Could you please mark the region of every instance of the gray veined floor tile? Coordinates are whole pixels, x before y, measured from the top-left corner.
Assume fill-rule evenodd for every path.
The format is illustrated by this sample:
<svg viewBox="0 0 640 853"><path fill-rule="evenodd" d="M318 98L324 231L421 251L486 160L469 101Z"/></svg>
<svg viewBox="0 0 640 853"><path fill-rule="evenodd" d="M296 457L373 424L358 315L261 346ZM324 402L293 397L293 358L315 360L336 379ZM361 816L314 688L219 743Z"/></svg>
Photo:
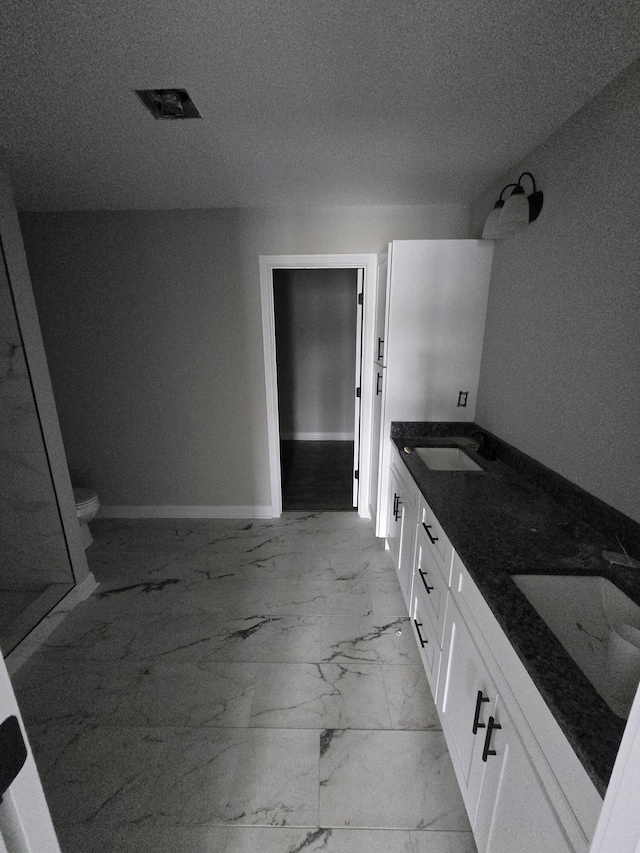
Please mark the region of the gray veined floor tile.
<svg viewBox="0 0 640 853"><path fill-rule="evenodd" d="M176 729L166 732L168 748L164 760L162 772L155 782L151 796L147 803L147 818L141 822L132 817L128 829L145 826L148 830L160 825L165 828L178 827L190 827L206 824L226 824L228 805L232 797L238 774L251 773L251 765L246 763L246 730L240 729L206 728Z"/></svg>
<svg viewBox="0 0 640 853"><path fill-rule="evenodd" d="M176 575L171 565L183 555L179 553L168 553L164 551L152 551L144 549L124 550L125 549L112 550L105 547L101 548L99 543L95 543L86 553L89 567L98 582L111 583L134 583L149 580L158 580Z"/></svg>
<svg viewBox="0 0 640 853"><path fill-rule="evenodd" d="M236 577L243 580L257 579L282 580L305 582L335 582L365 585L372 577L368 561L364 560L360 553L351 554L343 551L319 553L302 550L278 555L269 560L252 567L238 570Z"/></svg>
<svg viewBox="0 0 640 853"><path fill-rule="evenodd" d="M49 772L59 757L65 753L80 736L99 725L98 723L81 722L81 723L54 722L50 723L30 723L26 725L28 739L41 777L52 776Z"/></svg>
<svg viewBox="0 0 640 853"><path fill-rule="evenodd" d="M44 648L65 649L90 658L115 661L122 660L138 661L154 659L170 661L200 660L213 650L214 642L211 638L216 620L211 614L202 613L177 615L155 614L130 614L97 616L88 608L71 614L47 640Z"/></svg>
<svg viewBox="0 0 640 853"><path fill-rule="evenodd" d="M215 538L218 542L241 532L242 528L251 523L238 520L214 519L97 519L92 524L95 552L123 550L129 552L139 550L169 553L191 551L204 548Z"/></svg>
<svg viewBox="0 0 640 853"><path fill-rule="evenodd" d="M342 728L389 729L391 724L381 668L375 665L349 664L264 664L255 690L249 726L285 728Z"/></svg>
<svg viewBox="0 0 640 853"><path fill-rule="evenodd" d="M372 612L375 617L395 617L406 616L407 612L407 607L400 589L398 581L394 570L393 574L383 578L379 577L369 581L369 588L372 604Z"/></svg>
<svg viewBox="0 0 640 853"><path fill-rule="evenodd" d="M322 827L307 829L282 829L270 832L261 828L242 828L229 828L225 840L225 853L253 853L258 850L262 853L291 853L296 850L302 853L412 853L410 833L399 831L386 832L382 831L352 830L344 830Z"/></svg>
<svg viewBox="0 0 640 853"><path fill-rule="evenodd" d="M159 827L155 821L148 820L138 824L124 824L111 842L110 853L228 853L227 840L227 827L218 825L172 826L163 824Z"/></svg>
<svg viewBox="0 0 640 853"><path fill-rule="evenodd" d="M93 524L95 543L86 556L102 585L97 595L77 607L15 678L31 741L64 853L295 853L476 853L400 592L390 557L367 522L353 513L285 513L280 519L98 521Z"/></svg>
<svg viewBox="0 0 640 853"><path fill-rule="evenodd" d="M365 583L318 581L313 578L303 580L295 579L262 580L246 584L238 583L227 587L222 591L215 589L200 589L192 591L181 597L183 603L199 607L213 614L240 615L259 613L273 615L299 616L344 615L365 616L371 613L372 606L370 593Z"/></svg>
<svg viewBox="0 0 640 853"><path fill-rule="evenodd" d="M68 726L63 733L63 747L54 760L40 768L43 784L55 827L64 837L66 833L94 833L98 836L113 834L122 820L142 819L147 813L147 805L155 782L162 769L167 747L166 735L160 730L106 726L95 726L69 737Z"/></svg>
<svg viewBox="0 0 640 853"><path fill-rule="evenodd" d="M182 601L182 597L190 591L191 584L178 576L164 579L143 579L111 580L100 584L99 588L87 602L83 603L83 609L87 611L92 610L97 618L128 614L188 615L201 613L198 608Z"/></svg>
<svg viewBox="0 0 640 853"><path fill-rule="evenodd" d="M318 825L318 785L319 733L314 730L272 729L246 729L243 751L238 761L232 792L225 811L226 822L242 825L283 826L303 826L314 827Z"/></svg>
<svg viewBox="0 0 640 853"><path fill-rule="evenodd" d="M477 848L471 831L448 831L444 832L436 831L411 832L411 853L477 853Z"/></svg>
<svg viewBox="0 0 640 853"><path fill-rule="evenodd" d="M205 660L259 662L319 662L321 653L321 618L312 616L279 616L258 614L229 619L221 615L216 618L211 637L211 646L204 656Z"/></svg>
<svg viewBox="0 0 640 853"><path fill-rule="evenodd" d="M369 830L324 828L254 827L228 827L206 825L193 827L131 827L121 830L116 837L111 853L225 853L311 853L476 853L471 834L456 832L416 832L396 830Z"/></svg>
<svg viewBox="0 0 640 853"><path fill-rule="evenodd" d="M392 729L441 730L441 724L422 664L404 666L386 665L381 666L385 686L387 702L391 719Z"/></svg>
<svg viewBox="0 0 640 853"><path fill-rule="evenodd" d="M23 665L14 678L13 683L24 720L28 723L63 722L108 722L124 698L129 695L140 674L140 664L116 661L91 660L63 651L40 651Z"/></svg>
<svg viewBox="0 0 640 853"><path fill-rule="evenodd" d="M442 732L328 730L322 734L320 769L320 826L339 826L469 831L470 827Z"/></svg>
<svg viewBox="0 0 640 853"><path fill-rule="evenodd" d="M323 620L322 649L322 661L336 663L359 662L401 664L419 664L420 660L416 644L407 617L380 617L370 616L365 618L353 617L336 617Z"/></svg>
<svg viewBox="0 0 640 853"><path fill-rule="evenodd" d="M259 664L246 663L184 662L165 662L151 661L141 668L139 679L130 695L124 699L111 721L121 725L166 726L213 726L242 727L248 724L255 687L260 668Z"/></svg>

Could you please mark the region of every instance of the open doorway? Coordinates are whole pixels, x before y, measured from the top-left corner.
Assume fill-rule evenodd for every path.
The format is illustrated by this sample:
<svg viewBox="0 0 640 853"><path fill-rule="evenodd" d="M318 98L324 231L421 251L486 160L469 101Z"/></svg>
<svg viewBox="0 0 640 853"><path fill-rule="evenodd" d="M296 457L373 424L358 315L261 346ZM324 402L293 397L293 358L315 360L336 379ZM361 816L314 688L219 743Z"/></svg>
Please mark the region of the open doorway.
<svg viewBox="0 0 640 853"><path fill-rule="evenodd" d="M352 427L354 432L353 460L351 470L353 493L352 506L357 505L359 517L369 518L369 483L371 463L371 433L373 394L372 396L375 315L375 290L377 267L377 254L338 254L334 255L282 255L260 256L260 275L265 371L269 461L271 493L271 515L278 518L282 511L282 491L278 380L276 350L276 325L274 295L274 278L280 270L348 270L357 274L358 293L362 295L358 321L360 325L352 339L355 350L356 340L361 341L360 358L360 397L355 394L357 386L355 369L351 387L353 407Z"/></svg>
<svg viewBox="0 0 640 853"><path fill-rule="evenodd" d="M357 505L357 450L360 423L357 391L361 383L361 307L358 303L362 274L357 269L274 269L273 277L282 494L283 510L353 510Z"/></svg>

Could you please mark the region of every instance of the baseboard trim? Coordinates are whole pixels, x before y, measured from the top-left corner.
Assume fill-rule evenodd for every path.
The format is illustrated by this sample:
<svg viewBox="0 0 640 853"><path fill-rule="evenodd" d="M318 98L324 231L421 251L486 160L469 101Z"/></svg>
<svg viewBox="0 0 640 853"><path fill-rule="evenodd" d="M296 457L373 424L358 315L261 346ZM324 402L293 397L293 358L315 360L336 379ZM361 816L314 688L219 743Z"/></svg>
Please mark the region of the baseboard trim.
<svg viewBox="0 0 640 853"><path fill-rule="evenodd" d="M292 433L280 433L280 439L285 440L312 441L354 441L354 432L294 432Z"/></svg>
<svg viewBox="0 0 640 853"><path fill-rule="evenodd" d="M153 506L144 506L101 506L98 513L98 518L220 518L272 518L273 514L271 506L196 506L192 505L180 506L169 505Z"/></svg>

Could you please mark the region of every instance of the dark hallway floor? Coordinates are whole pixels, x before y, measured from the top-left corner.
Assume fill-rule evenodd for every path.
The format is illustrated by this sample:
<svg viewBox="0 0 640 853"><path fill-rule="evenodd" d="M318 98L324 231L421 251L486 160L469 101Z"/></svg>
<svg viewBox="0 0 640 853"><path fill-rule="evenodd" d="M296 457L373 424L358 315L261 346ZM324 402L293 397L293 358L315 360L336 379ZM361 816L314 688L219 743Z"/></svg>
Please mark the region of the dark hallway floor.
<svg viewBox="0 0 640 853"><path fill-rule="evenodd" d="M281 440L281 461L283 506L283 510L354 510L352 498L352 485L354 445L352 441L307 441Z"/></svg>

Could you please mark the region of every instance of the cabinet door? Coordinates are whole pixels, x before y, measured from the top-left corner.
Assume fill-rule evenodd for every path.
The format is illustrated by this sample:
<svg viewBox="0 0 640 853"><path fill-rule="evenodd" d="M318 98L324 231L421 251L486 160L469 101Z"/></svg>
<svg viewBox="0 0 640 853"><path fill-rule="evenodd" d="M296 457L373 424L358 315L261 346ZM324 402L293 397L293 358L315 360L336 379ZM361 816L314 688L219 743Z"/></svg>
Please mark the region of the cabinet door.
<svg viewBox="0 0 640 853"><path fill-rule="evenodd" d="M436 697L441 661L441 648L428 612L422 599L419 595L413 594L410 614L414 632L432 696Z"/></svg>
<svg viewBox="0 0 640 853"><path fill-rule="evenodd" d="M386 365L385 339L386 335L386 317L388 266L388 257L385 253L380 259L378 265L378 274L376 296L376 304L374 352L374 361L382 367Z"/></svg>
<svg viewBox="0 0 640 853"><path fill-rule="evenodd" d="M479 649L454 600L450 596L447 608L441 666L436 702L451 757L472 827L474 823L485 764L479 760L489 718L496 714L497 688L487 669Z"/></svg>
<svg viewBox="0 0 640 853"><path fill-rule="evenodd" d="M380 444L381 429L382 407L384 384L384 370L379 364L374 364L373 368L372 389L372 398L373 404L371 434L371 452L369 484L370 482L369 505L372 519L375 523L379 500L378 497L379 471L381 451Z"/></svg>
<svg viewBox="0 0 640 853"><path fill-rule="evenodd" d="M401 588L408 608L410 607L414 569L414 561L417 523L418 513L417 504L413 502L411 492L403 485L400 500L400 510L402 514L402 525L398 571Z"/></svg>
<svg viewBox="0 0 640 853"><path fill-rule="evenodd" d="M488 742L482 746L491 750L484 763L484 774L477 811L474 833L479 853L541 853L571 853L575 849L569 841L553 804L530 758L504 703L499 703L490 722L501 727L482 730Z"/></svg>
<svg viewBox="0 0 640 853"><path fill-rule="evenodd" d="M400 557L400 549L402 526L402 511L400 502L401 498L402 488L398 477L392 468L389 477L388 511L387 526L387 542L395 568L398 569Z"/></svg>

